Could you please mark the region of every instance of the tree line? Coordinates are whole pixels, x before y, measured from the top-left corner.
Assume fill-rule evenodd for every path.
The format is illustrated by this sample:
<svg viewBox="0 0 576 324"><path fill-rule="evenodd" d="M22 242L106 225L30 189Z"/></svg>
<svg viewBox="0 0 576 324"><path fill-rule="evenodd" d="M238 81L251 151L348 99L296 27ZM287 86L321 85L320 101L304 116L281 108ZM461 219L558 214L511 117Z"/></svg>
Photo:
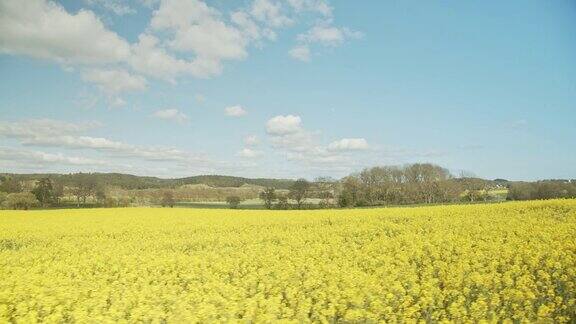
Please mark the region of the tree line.
<svg viewBox="0 0 576 324"><path fill-rule="evenodd" d="M505 188L498 182L466 176L455 177L445 168L429 163L418 163L399 166L383 166L367 168L358 173L352 174L340 180L341 188L338 195L338 206L343 207L354 207L392 205L423 204L429 204L502 200L502 196L492 194L493 189Z"/></svg>
<svg viewBox="0 0 576 324"><path fill-rule="evenodd" d="M503 179L489 180L460 175L459 177L453 175L446 169L430 163L419 163L400 166L381 166L368 168L338 180L330 178L318 178L313 181L304 179L290 180L290 186L283 180L260 179L269 186L263 187L249 186L245 183L237 188L203 187L184 185L178 187L158 188L153 184L152 188L132 189L135 183L143 184L133 176L121 175L119 179L131 179L126 188L117 186L118 175L80 173L65 177L56 175L33 178L24 176L0 175L0 208L13 209L27 209L35 207L121 207L148 204L173 207L176 202L198 198L215 197L220 201L225 200L231 208L239 208L244 200L259 197L264 207L270 209L300 209L418 204L438 204L445 203L564 198L576 198L576 180L545 180L533 182L511 182ZM223 184L232 181L237 186L242 178L216 176L207 178ZM147 181L155 182L157 178L143 177ZM101 180L111 178L113 185ZM196 177L194 181L205 178ZM279 188L271 185L280 184Z"/></svg>
<svg viewBox="0 0 576 324"><path fill-rule="evenodd" d="M509 186L508 197L509 200L533 200L542 199L565 198L576 198L576 179L570 180L545 180L533 182L519 182L513 183Z"/></svg>
<svg viewBox="0 0 576 324"><path fill-rule="evenodd" d="M489 180L462 175L456 177L446 169L430 163L419 163L400 166L382 166L367 168L358 173L354 173L339 180L326 180L318 179L310 184L303 179L297 180L292 186L288 195L278 195L273 188L267 188L259 194L267 209L292 209L332 207L358 207L421 204L433 204L471 202L482 202L512 200L523 200L565 198L576 198L576 180L548 180L533 182L511 182L503 179ZM304 204L307 198L313 197L322 198L321 202L314 206ZM290 197L295 202L289 203Z"/></svg>
<svg viewBox="0 0 576 324"><path fill-rule="evenodd" d="M106 189L103 185L99 185L94 179L88 176L79 176L75 177L74 181L66 183L46 177L32 181L22 182L10 176L0 177L0 208L11 209L28 209L34 207L48 208L49 207L63 207L62 200L66 195L72 195L75 199L74 207L125 207L131 203L124 199L115 199L106 195ZM34 183L30 190L30 182Z"/></svg>
<svg viewBox="0 0 576 324"><path fill-rule="evenodd" d="M168 189L185 185L193 185L202 184L217 188L236 188L248 185L267 187L273 187L277 189L288 189L295 180L289 179L247 178L230 176L214 175L201 175L183 178L165 179L154 177L115 173L81 173L59 174L16 174L0 173L0 180L4 177L9 177L19 182L37 181L43 178L47 178L54 182L61 183L65 185L72 185L80 181L84 181L87 179L101 186L122 188L126 190L145 189Z"/></svg>

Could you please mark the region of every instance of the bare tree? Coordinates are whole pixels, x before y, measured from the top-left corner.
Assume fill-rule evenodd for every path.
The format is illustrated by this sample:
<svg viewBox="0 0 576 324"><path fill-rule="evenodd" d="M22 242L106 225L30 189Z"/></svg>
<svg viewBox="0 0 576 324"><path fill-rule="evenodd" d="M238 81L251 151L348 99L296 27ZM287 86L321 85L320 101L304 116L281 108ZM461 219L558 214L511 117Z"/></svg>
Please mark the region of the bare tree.
<svg viewBox="0 0 576 324"><path fill-rule="evenodd" d="M331 206L336 193L337 181L332 178L328 177L319 177L314 180L313 187L317 197L321 199L320 204L319 202L320 207L325 208Z"/></svg>
<svg viewBox="0 0 576 324"><path fill-rule="evenodd" d="M310 183L305 179L300 179L296 180L293 184L290 189L290 197L295 200L299 209L301 208L303 203L307 197L308 191L310 187Z"/></svg>
<svg viewBox="0 0 576 324"><path fill-rule="evenodd" d="M161 203L162 207L170 207L172 208L175 204L174 196L172 191L165 191L162 198Z"/></svg>
<svg viewBox="0 0 576 324"><path fill-rule="evenodd" d="M457 199L461 190L458 183L454 180L448 170L433 164L424 163L407 165L401 167L389 166L368 168L357 174L351 175L341 180L341 190L338 198L340 206L356 206L419 203L431 203L452 201Z"/></svg>
<svg viewBox="0 0 576 324"><path fill-rule="evenodd" d="M79 206L81 201L85 205L88 197L90 197L94 195L98 186L96 180L88 174L84 174L80 173L82 174L77 174L77 178L75 182L75 187L73 190L74 195L76 196L77 202L77 206Z"/></svg>
<svg viewBox="0 0 576 324"><path fill-rule="evenodd" d="M271 187L269 187L264 190L260 192L259 196L262 201L263 199L264 204L267 209L271 209L275 200L276 200L276 196L275 189Z"/></svg>

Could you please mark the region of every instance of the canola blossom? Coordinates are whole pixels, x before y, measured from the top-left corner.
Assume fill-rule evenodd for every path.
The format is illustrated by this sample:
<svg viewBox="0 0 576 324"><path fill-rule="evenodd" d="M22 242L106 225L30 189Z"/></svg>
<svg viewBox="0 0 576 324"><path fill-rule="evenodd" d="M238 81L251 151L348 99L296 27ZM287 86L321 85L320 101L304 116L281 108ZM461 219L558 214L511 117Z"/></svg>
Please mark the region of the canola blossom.
<svg viewBox="0 0 576 324"><path fill-rule="evenodd" d="M143 208L33 211L0 211L0 323L11 322L170 323L193 322L415 322L476 322L481 320L511 322L570 322L576 319L576 200L554 200L486 205L303 211L257 211Z"/></svg>

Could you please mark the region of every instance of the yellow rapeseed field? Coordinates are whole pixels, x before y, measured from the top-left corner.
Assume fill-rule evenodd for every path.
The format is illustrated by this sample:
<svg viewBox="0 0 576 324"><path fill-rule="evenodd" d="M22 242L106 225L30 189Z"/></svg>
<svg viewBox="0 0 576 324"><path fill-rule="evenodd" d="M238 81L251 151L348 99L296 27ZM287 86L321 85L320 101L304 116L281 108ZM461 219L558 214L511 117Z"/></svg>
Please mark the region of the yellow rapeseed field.
<svg viewBox="0 0 576 324"><path fill-rule="evenodd" d="M526 322L568 322L576 320L576 200L555 200L484 205L309 211L247 211L145 208L35 211L0 211L0 323L9 322L173 322L309 322L444 321L475 322L480 320Z"/></svg>

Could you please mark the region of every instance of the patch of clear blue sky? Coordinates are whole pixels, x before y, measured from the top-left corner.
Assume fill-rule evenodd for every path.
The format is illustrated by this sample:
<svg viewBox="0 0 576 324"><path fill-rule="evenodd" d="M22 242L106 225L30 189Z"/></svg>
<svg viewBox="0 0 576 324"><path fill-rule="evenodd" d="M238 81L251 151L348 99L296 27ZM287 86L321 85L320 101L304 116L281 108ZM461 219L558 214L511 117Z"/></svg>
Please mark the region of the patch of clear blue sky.
<svg viewBox="0 0 576 324"><path fill-rule="evenodd" d="M319 49L308 64L296 61L286 54L295 43L295 36L311 24L279 32L278 41L265 43L262 48L250 48L247 60L225 63L224 74L209 80L182 79L177 86L150 79L149 91L126 96L128 108L111 110L101 104L89 109L80 107L78 102L80 93L95 93L74 73L65 72L56 64L20 57L0 55L0 112L2 121L41 117L75 121L96 120L103 122L107 127L95 133L117 140L144 145L170 145L198 152L203 152L220 159L233 160L235 152L242 148L242 137L251 133L265 139L264 124L270 117L282 114L300 115L307 129L320 131L324 142L347 137L365 137L371 145L382 148L393 147L420 152L437 151L439 155L399 158L397 162L431 161L445 165L453 170L464 169L489 178L531 179L544 178L576 178L576 6L576 2L568 0L560 1L332 1L336 24L363 32L364 38L333 49ZM151 13L140 9L138 14L119 17L103 13L104 19L113 30L132 42L148 23ZM190 116L190 124L178 126L150 118L151 112L165 108L178 108ZM240 119L226 118L223 114L224 107L238 104L247 108L248 115ZM69 1L63 4L72 12L79 8L79 2ZM276 159L262 169L273 169L284 162ZM197 93L206 97L206 103L197 103L193 97ZM216 5L224 10L230 4L220 0Z"/></svg>

